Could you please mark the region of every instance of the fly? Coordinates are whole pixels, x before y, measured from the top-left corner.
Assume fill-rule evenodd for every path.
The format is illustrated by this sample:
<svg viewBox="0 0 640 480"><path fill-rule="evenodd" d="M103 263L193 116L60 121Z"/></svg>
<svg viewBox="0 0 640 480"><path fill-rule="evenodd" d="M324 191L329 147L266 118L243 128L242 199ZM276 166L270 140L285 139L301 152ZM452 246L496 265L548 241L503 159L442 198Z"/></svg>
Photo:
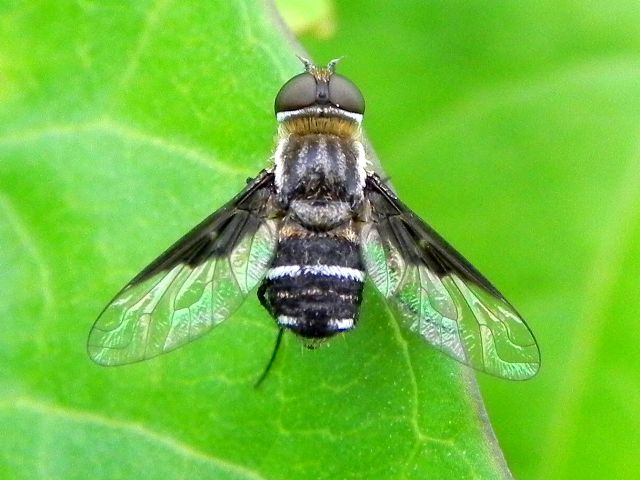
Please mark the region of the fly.
<svg viewBox="0 0 640 480"><path fill-rule="evenodd" d="M273 166L259 173L234 199L200 223L128 283L102 312L90 332L87 349L92 360L103 365L119 365L145 360L172 350L198 338L231 316L256 286L259 300L279 326L278 342L286 329L303 338L309 346L357 327L364 282L368 279L395 310L402 324L436 348L466 365L496 376L511 379L528 379L537 373L541 361L535 339L520 315L487 279L401 201L371 168L363 143L361 128L365 104L357 85L335 72L336 60L321 68L302 58L306 71L290 79L275 97L275 111L279 128Z"/></svg>

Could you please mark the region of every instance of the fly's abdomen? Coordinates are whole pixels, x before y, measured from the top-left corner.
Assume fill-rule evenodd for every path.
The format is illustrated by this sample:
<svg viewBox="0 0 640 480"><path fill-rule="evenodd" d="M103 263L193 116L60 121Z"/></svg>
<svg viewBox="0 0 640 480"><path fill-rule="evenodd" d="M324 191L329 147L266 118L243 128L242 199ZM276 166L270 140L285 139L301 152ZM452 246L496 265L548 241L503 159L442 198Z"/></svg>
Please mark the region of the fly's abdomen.
<svg viewBox="0 0 640 480"><path fill-rule="evenodd" d="M323 236L307 231L308 235L300 235L300 229L293 235L284 228L281 237L273 266L267 272L260 294L263 303L275 318L279 325L307 338L325 338L353 328L356 323L362 296L364 272L357 243L351 239L352 235Z"/></svg>

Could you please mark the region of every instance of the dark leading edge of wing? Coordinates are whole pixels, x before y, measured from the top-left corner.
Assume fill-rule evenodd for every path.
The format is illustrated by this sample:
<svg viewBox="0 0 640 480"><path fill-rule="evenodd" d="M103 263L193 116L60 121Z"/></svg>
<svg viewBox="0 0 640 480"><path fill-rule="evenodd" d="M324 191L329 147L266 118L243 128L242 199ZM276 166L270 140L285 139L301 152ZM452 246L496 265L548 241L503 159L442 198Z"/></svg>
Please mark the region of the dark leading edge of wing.
<svg viewBox="0 0 640 480"><path fill-rule="evenodd" d="M277 240L275 220L265 218L268 201L273 189L273 174L264 170L235 198L198 225L136 276L110 303L95 322L88 340L88 353L93 360L104 365L119 365L147 359L174 349L199 337L231 315L263 277L273 257Z"/></svg>
<svg viewBox="0 0 640 480"><path fill-rule="evenodd" d="M428 225L397 199L394 193L384 185L378 175L368 175L365 190L371 206L373 223L362 227L362 252L367 271L376 288L395 306L411 330L415 331L434 346L461 362L496 376L512 379L526 379L536 374L540 364L539 351L533 335L522 318L492 284Z"/></svg>
<svg viewBox="0 0 640 480"><path fill-rule="evenodd" d="M202 263L212 256L220 257L228 255L242 236L256 230L262 220L261 210L263 210L272 192L273 178L273 173L268 171L262 171L256 178L249 182L245 188L235 197L196 226L162 254L143 270L128 284L131 285L142 282L148 279L162 271L169 270L179 263L185 263L193 267Z"/></svg>

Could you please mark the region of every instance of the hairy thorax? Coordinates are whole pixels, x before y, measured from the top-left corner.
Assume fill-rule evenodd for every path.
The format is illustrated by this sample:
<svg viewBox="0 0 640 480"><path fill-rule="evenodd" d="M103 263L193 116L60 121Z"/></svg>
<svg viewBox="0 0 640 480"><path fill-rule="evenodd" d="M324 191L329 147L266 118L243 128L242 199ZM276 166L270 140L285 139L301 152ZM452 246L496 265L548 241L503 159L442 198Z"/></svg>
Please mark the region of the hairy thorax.
<svg viewBox="0 0 640 480"><path fill-rule="evenodd" d="M314 229L328 230L349 219L362 201L365 174L364 165L364 153L361 142L353 136L309 133L302 135L291 134L281 141L276 154L276 184L278 188L278 199L283 208L288 208L302 224Z"/></svg>

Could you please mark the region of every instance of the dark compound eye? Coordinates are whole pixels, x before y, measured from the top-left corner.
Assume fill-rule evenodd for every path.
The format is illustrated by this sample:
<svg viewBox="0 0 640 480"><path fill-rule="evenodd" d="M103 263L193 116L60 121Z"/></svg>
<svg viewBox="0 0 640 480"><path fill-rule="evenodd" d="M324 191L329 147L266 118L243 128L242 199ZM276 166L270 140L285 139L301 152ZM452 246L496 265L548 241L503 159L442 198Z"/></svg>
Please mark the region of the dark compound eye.
<svg viewBox="0 0 640 480"><path fill-rule="evenodd" d="M352 82L346 78L338 74L334 74L330 77L329 86L329 101L334 105L344 110L354 113L362 114L364 113L365 105L364 99L358 87Z"/></svg>
<svg viewBox="0 0 640 480"><path fill-rule="evenodd" d="M300 109L314 104L316 100L316 79L309 73L302 73L290 79L280 90L275 99L275 113Z"/></svg>
<svg viewBox="0 0 640 480"><path fill-rule="evenodd" d="M330 103L346 111L363 115L365 106L364 98L356 85L345 77L334 73L329 77L327 97L327 82L317 80L311 73L305 72L290 79L280 90L275 99L275 113L296 110L316 104L323 104Z"/></svg>

